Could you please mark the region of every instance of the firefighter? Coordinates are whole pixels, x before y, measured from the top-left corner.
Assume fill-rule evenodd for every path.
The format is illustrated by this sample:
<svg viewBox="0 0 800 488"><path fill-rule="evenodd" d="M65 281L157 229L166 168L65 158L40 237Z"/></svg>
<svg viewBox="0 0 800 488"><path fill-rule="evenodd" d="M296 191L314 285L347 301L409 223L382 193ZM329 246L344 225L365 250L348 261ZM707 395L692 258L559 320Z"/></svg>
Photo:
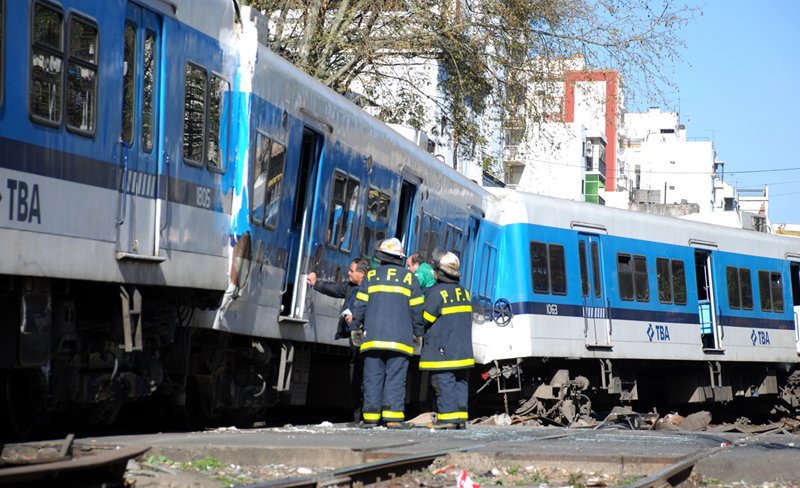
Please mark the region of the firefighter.
<svg viewBox="0 0 800 488"><path fill-rule="evenodd" d="M427 290L423 313L424 342L422 347L419 368L431 372L431 383L435 390L438 415L435 423L428 425L433 428L465 428L468 417L467 407L468 397L468 377L470 368L474 366L474 359L472 345L472 306L469 292L459 284L460 274L460 263L458 257L451 251L441 256L435 266L436 285Z"/></svg>
<svg viewBox="0 0 800 488"><path fill-rule="evenodd" d="M376 258L382 264L376 269L371 269L361 283L357 292L351 327L357 331L363 326L363 340L360 347L363 359L363 426L371 427L383 424L389 428L405 428L404 413L407 371L410 357L413 353L413 328L421 322L422 305L424 301L419 284L414 274L403 267L405 263L402 245L398 239L390 238L381 242L376 252Z"/></svg>

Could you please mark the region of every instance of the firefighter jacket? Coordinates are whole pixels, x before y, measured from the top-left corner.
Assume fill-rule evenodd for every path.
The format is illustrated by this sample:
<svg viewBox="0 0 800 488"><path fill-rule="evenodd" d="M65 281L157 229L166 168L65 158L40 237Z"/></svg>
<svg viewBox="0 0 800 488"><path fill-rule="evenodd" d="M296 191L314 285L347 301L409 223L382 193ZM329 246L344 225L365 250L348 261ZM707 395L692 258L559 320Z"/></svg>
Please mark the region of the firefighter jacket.
<svg viewBox="0 0 800 488"><path fill-rule="evenodd" d="M445 282L441 281L426 291L423 315L423 320L425 331L425 339L422 347L419 368L423 370L447 370L467 368L474 366L474 359L472 345L472 311L471 300L469 292L457 283Z"/></svg>
<svg viewBox="0 0 800 488"><path fill-rule="evenodd" d="M413 273L400 266L392 264L386 264L369 271L357 291L351 328L355 330L363 325L365 333L364 341L360 347L361 352L369 350L387 350L401 352L408 355L413 355L413 332L415 325L421 323L422 308L424 300L419 284Z"/></svg>
<svg viewBox="0 0 800 488"><path fill-rule="evenodd" d="M331 297L338 298L344 298L340 311L343 312L349 308L351 312L355 301L355 294L359 286L349 281L339 282L317 280L316 284L312 287L318 292ZM335 339L346 338L350 338L350 327L345 320L343 315L340 314Z"/></svg>

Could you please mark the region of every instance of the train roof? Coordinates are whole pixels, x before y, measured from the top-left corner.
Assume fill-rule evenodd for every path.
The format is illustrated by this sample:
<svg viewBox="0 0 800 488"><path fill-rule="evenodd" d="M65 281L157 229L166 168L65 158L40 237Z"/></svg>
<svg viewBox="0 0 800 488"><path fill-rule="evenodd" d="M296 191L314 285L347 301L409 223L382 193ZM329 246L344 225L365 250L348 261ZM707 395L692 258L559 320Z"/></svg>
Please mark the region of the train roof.
<svg viewBox="0 0 800 488"><path fill-rule="evenodd" d="M546 226L619 236L637 239L741 253L793 259L800 260L800 239L717 225L608 207L585 202L579 202L517 191L512 189L487 189L500 200L486 218L502 225L518 223L533 223Z"/></svg>

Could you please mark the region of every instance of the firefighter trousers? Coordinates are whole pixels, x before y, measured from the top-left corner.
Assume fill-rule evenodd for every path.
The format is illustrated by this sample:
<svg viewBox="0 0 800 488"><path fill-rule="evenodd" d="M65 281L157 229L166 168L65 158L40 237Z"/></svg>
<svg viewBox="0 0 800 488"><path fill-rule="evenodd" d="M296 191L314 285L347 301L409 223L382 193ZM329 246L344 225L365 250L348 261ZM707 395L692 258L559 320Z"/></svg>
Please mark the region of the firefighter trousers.
<svg viewBox="0 0 800 488"><path fill-rule="evenodd" d="M406 382L409 360L408 356L399 352L380 350L362 351L363 361L363 404L362 408L364 422L376 424L383 420L384 422L403 421L406 389Z"/></svg>
<svg viewBox="0 0 800 488"><path fill-rule="evenodd" d="M468 402L468 383L469 369L452 370L432 371L431 378L431 382L436 394L436 400L439 422L460 423L466 423L468 416L467 406Z"/></svg>

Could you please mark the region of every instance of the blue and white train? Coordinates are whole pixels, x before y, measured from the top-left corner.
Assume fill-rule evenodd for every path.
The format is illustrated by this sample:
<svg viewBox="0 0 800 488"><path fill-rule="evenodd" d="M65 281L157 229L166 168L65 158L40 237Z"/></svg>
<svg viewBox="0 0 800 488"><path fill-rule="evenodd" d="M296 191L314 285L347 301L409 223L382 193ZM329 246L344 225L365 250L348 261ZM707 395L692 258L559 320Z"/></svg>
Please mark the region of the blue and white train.
<svg viewBox="0 0 800 488"><path fill-rule="evenodd" d="M501 190L485 218L495 225L479 239L472 296L485 305L484 324L478 316L473 329L476 362L494 365L486 379L495 380L501 392L523 394L526 399L519 413L534 413L567 423L589 410L591 397L617 401L643 400L649 405L725 402L758 397L768 400L770 407L788 411L798 407L798 359L800 340L797 314L800 307L800 240Z"/></svg>
<svg viewBox="0 0 800 488"><path fill-rule="evenodd" d="M171 413L182 422L244 420L277 402L334 407L347 405L347 342L334 340L339 303L307 290L305 275L313 270L323 278L342 279L351 259L370 253L378 240L397 235L411 248L471 248L483 210L485 191L266 49L266 18L233 0L0 0L0 238L4 255L0 265L0 386L0 411L7 427L21 434L40 414L97 422L113 422L121 406L153 398L146 407Z"/></svg>
<svg viewBox="0 0 800 488"><path fill-rule="evenodd" d="M592 389L629 401L642 397L651 371L682 367L686 401L727 400L741 394L796 398L780 388L797 365L795 306L799 301L800 241L652 217L480 187L268 50L267 20L256 11L229 0L0 0L0 374L0 417L8 434L22 434L39 417L111 423L123 405L143 405L137 412L166 413L182 423L248 421L273 404L346 407L348 347L334 337L340 303L307 289L305 275L313 270L324 279L342 279L351 260L369 254L383 237L400 237L408 251L459 250L474 303L476 360L493 367L487 374L503 391L532 397L528 403L546 415L556 406L568 419L587 404L574 401ZM411 399L423 401L428 390L423 378L414 377ZM550 382L531 379L552 374Z"/></svg>

